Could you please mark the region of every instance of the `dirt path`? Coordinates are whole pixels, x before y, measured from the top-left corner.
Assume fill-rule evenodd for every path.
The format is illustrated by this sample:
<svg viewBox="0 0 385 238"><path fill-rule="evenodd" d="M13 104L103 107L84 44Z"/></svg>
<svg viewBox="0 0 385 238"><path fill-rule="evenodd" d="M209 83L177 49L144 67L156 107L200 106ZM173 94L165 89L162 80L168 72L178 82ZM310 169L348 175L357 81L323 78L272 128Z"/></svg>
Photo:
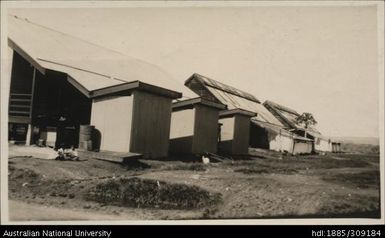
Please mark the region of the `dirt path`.
<svg viewBox="0 0 385 238"><path fill-rule="evenodd" d="M138 217L128 217L127 214L123 215L108 215L100 213L94 212L89 212L82 210L74 210L63 208L52 207L35 204L27 203L13 200L9 200L9 204L10 218L11 221L43 221L48 220L53 221L58 220L62 221L69 220L134 220L141 219Z"/></svg>

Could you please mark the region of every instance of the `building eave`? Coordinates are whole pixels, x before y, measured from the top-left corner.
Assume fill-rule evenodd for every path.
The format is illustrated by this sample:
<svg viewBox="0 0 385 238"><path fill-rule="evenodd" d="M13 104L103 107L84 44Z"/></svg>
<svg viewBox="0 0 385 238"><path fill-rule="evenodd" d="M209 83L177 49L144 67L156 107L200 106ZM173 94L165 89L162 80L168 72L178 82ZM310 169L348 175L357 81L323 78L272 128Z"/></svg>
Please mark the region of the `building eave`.
<svg viewBox="0 0 385 238"><path fill-rule="evenodd" d="M182 109L192 107L195 105L203 105L205 106L214 108L219 110L223 110L227 109L227 106L223 104L214 102L198 97L199 98L195 98L181 101L173 103L172 106L173 111Z"/></svg>
<svg viewBox="0 0 385 238"><path fill-rule="evenodd" d="M8 46L19 54L32 65L37 69L40 73L45 74L45 68L42 66L34 59L27 53L17 44L10 38L8 36Z"/></svg>
<svg viewBox="0 0 385 238"><path fill-rule="evenodd" d="M99 97L108 96L112 94L118 93L126 91L139 90L147 92L166 97L173 99L181 98L182 97L182 93L163 88L145 83L138 81L134 81L132 82L128 82L99 89L91 91L90 93L90 97L93 98Z"/></svg>
<svg viewBox="0 0 385 238"><path fill-rule="evenodd" d="M219 117L222 118L231 117L235 115L241 115L249 117L253 117L257 115L258 114L250 111L236 108L238 109L226 110L222 111L219 113Z"/></svg>

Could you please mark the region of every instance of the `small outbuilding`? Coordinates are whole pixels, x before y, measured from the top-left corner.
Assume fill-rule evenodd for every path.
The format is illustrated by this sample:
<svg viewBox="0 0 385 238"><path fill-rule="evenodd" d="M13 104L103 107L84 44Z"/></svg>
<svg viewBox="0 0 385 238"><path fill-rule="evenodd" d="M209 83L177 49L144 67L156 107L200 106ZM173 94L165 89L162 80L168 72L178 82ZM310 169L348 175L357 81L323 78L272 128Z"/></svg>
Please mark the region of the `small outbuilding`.
<svg viewBox="0 0 385 238"><path fill-rule="evenodd" d="M200 98L194 98L173 103L172 108L171 122L170 139L170 153L178 155L201 155L207 152L212 153L218 153L218 127L219 111L227 109L225 105Z"/></svg>
<svg viewBox="0 0 385 238"><path fill-rule="evenodd" d="M332 144L331 140L326 138L322 136L318 137L315 137L314 142L315 146L314 146L316 153L317 151L324 152L332 152Z"/></svg>
<svg viewBox="0 0 385 238"><path fill-rule="evenodd" d="M280 127L276 125L252 119L251 122L252 126L251 128L251 132L253 135L250 139L252 145L258 145L257 148L263 148L290 154L308 154L312 152L313 140L299 136Z"/></svg>
<svg viewBox="0 0 385 238"><path fill-rule="evenodd" d="M276 103L271 101L265 101L264 106L289 130L299 136L307 138L313 140L313 147L312 152L334 152L332 146L332 141L328 138L323 135L314 127L310 127L305 129L303 126L296 124L296 118L301 115L296 111L292 109L282 105Z"/></svg>
<svg viewBox="0 0 385 238"><path fill-rule="evenodd" d="M331 139L324 136L320 133L319 132L314 130L315 129L307 129L306 132L307 137L314 140L314 150L317 152L333 152L332 147L332 143L333 143ZM301 128L299 128L296 130L298 134L304 135L305 133L305 129Z"/></svg>
<svg viewBox="0 0 385 238"><path fill-rule="evenodd" d="M247 155L248 153L250 134L250 118L255 116L255 113L248 111L240 109L234 109L230 110L222 111L219 115L220 131L220 135L219 150L221 154L236 155Z"/></svg>
<svg viewBox="0 0 385 238"><path fill-rule="evenodd" d="M335 153L341 153L342 151L341 147L341 143L339 142L332 142L332 152Z"/></svg>

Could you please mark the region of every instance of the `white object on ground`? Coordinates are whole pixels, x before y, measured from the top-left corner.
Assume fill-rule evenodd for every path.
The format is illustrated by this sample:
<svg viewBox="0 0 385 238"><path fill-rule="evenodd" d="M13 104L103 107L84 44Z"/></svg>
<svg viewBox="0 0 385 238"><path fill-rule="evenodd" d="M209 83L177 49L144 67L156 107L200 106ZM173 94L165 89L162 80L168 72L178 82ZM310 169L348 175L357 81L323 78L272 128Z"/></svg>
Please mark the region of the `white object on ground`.
<svg viewBox="0 0 385 238"><path fill-rule="evenodd" d="M202 156L202 160L203 164L207 164L211 162L210 161L208 157Z"/></svg>

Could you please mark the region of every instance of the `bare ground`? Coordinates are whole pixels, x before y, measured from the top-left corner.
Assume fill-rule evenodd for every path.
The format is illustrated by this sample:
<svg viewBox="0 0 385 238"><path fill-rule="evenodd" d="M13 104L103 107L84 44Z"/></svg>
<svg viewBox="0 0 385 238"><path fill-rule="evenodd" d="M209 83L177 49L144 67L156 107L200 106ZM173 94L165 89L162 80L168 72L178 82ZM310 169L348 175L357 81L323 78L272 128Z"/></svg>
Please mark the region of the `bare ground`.
<svg viewBox="0 0 385 238"><path fill-rule="evenodd" d="M173 161L153 161L143 160L127 166L88 158L82 161L61 161L32 158L15 157L9 160L9 184L10 218L14 220L61 220L77 218L81 220L98 219L140 220L155 219L207 219L308 217L379 217L380 212L379 195L379 156L364 154L332 154L320 156L285 156L281 159L258 159L206 164ZM137 206L123 204L97 202L87 199L87 193L98 185L107 181L119 181L119 179L129 179L135 177L143 181L157 181L169 185L180 184L185 185L181 191L191 192L192 197L195 190L184 190L193 186L211 194L221 194L221 201L212 206L166 209L159 205L142 207L145 201L138 201ZM182 194L168 190L167 197L157 203L162 205L163 200L171 201ZM143 188L142 193L149 192L147 188Z"/></svg>

